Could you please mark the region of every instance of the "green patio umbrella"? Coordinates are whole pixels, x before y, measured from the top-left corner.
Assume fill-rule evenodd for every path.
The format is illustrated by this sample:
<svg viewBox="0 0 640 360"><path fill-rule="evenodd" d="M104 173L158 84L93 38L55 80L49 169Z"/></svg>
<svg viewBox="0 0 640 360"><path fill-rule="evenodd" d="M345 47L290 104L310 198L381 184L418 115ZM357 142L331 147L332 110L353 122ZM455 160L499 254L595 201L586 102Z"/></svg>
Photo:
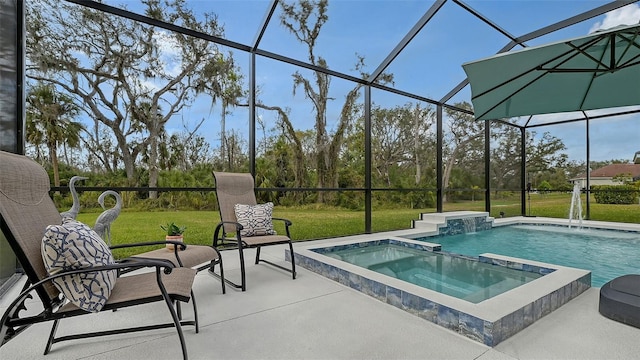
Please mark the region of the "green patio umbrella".
<svg viewBox="0 0 640 360"><path fill-rule="evenodd" d="M640 105L640 24L630 26L621 26L593 33L586 36L497 55L487 58L462 64L471 86L473 106L477 120L487 120L539 114L554 113Z"/></svg>

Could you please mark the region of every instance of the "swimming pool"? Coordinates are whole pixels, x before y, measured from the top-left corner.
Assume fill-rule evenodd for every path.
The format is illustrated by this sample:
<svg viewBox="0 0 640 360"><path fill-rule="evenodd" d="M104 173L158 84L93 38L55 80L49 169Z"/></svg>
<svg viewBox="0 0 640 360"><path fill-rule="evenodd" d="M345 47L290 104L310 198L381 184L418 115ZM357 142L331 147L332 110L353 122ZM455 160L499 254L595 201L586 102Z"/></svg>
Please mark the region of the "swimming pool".
<svg viewBox="0 0 640 360"><path fill-rule="evenodd" d="M415 249L390 240L386 242L364 246L342 248L338 247L325 248L314 250L327 256L337 259L435 291L474 303L478 303L498 295L539 278L544 274L494 265L465 257L455 256Z"/></svg>
<svg viewBox="0 0 640 360"><path fill-rule="evenodd" d="M606 267L613 262L624 262L617 257L628 251L617 249L604 250L595 246L596 242L584 241L585 230L580 234L582 239L569 255L560 256L549 263L526 258L527 254L522 243L511 247L516 253L512 256L500 254L500 248L488 253L479 254L478 261L509 268L542 273L546 275L491 298L475 303L435 291L322 254L329 249L358 248L372 244L396 241L411 244L408 246L427 251L447 251L446 246L439 245L459 234L481 232L510 225L531 225L540 226L539 230L563 230L548 225L569 226L567 219L524 217L494 219L486 212L460 211L456 212L422 214L420 220L415 220L411 229L322 240L296 244L296 263L302 267L316 273L474 340L490 346L494 346L565 304L591 287L591 266L583 269L566 266L565 258L578 259L588 253ZM640 224L609 223L586 220L582 224L585 229L607 229L620 231L611 233L625 236L624 231L634 235L640 234ZM547 234L541 237L556 239L538 251L545 254L557 254L561 248L570 248L554 235ZM462 250L449 247L448 251L476 255L483 250ZM285 249L285 258L291 262L290 254ZM614 241L603 240L611 248ZM631 261L638 260L638 255L631 255ZM508 236L514 241L518 236ZM637 267L631 272L639 272ZM582 268L586 264L579 262Z"/></svg>
<svg viewBox="0 0 640 360"><path fill-rule="evenodd" d="M616 277L627 274L640 273L640 232L633 232L584 228L580 229L557 226L525 224L496 227L488 231L481 231L448 236L424 237L418 239L442 245L442 251L474 256L487 252L583 269L592 270L592 286L599 287Z"/></svg>

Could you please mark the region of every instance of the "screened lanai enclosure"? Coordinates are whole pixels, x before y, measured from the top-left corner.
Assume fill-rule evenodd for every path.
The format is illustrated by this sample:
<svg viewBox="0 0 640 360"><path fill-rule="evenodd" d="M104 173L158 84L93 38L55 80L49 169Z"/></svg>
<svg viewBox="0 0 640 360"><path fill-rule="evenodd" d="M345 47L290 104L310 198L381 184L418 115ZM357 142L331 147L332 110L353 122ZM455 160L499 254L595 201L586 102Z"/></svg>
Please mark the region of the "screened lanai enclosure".
<svg viewBox="0 0 640 360"><path fill-rule="evenodd" d="M250 172L255 175L260 200L291 207L326 207L360 212L359 231L365 233L387 230L372 220L380 209L415 209L415 213L460 210L488 211L493 216L539 215L564 217L568 214L573 182L587 180L582 190L587 218L598 219L605 213L594 204L590 173L601 165L640 162L640 103L571 110L560 113L536 113L536 104L544 105L543 91L532 92L525 101L534 109L531 114L476 120L472 87L462 65L495 55L580 37L615 27L640 24L639 1L465 1L455 0L203 1L98 1L16 0L0 2L1 43L0 150L26 154L43 164L51 172L53 196L64 205L71 175L88 174L91 179L77 187L83 191L119 190L130 202L147 201L149 207L207 209L216 206L212 171ZM624 61L635 75L640 72L637 33L629 35ZM546 214L542 210L549 199L567 203L566 212ZM568 83L554 100L560 103L576 89ZM498 79L504 71L498 67L482 74L484 78ZM638 179L625 172L614 175L621 183ZM624 91L640 95L640 85L626 85ZM10 253L3 242L2 259Z"/></svg>

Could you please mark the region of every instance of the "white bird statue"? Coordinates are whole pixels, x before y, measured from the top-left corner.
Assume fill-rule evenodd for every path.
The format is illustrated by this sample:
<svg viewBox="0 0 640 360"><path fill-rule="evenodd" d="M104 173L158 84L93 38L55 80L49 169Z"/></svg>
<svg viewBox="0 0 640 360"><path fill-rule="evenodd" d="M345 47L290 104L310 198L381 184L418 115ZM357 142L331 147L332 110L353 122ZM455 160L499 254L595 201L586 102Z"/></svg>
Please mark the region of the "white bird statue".
<svg viewBox="0 0 640 360"><path fill-rule="evenodd" d="M70 191L73 201L72 207L67 211L61 213L62 218L70 218L75 219L80 209L80 204L79 200L78 195L75 188L75 182L77 181L89 179L87 177L77 176L73 176L69 182L69 187Z"/></svg>
<svg viewBox="0 0 640 360"><path fill-rule="evenodd" d="M99 204L105 209L104 202L105 197L109 195L113 195L115 197L116 203L113 208L107 209L100 214L96 220L94 230L110 247L111 241L110 227L112 222L119 216L122 206L122 200L120 194L115 191L111 190L107 190L100 195L98 199Z"/></svg>

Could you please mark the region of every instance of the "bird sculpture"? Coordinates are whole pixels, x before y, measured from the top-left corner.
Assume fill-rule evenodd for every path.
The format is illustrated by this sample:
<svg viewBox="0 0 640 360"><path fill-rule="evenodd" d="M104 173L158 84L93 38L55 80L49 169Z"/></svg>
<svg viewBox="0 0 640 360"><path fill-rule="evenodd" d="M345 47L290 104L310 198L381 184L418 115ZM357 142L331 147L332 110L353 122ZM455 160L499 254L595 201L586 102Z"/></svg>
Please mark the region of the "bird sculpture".
<svg viewBox="0 0 640 360"><path fill-rule="evenodd" d="M73 176L69 182L69 187L70 191L73 201L72 207L67 211L61 213L62 218L70 218L75 219L80 209L80 204L78 195L76 191L75 186L76 181L84 180L88 179L87 177L77 176Z"/></svg>
<svg viewBox="0 0 640 360"><path fill-rule="evenodd" d="M111 190L107 190L100 195L98 199L99 204L105 209L104 200L108 195L114 195L116 202L113 208L107 209L100 214L96 220L94 230L110 247L111 243L111 238L110 227L112 222L119 216L122 206L122 200L120 194L115 191Z"/></svg>

